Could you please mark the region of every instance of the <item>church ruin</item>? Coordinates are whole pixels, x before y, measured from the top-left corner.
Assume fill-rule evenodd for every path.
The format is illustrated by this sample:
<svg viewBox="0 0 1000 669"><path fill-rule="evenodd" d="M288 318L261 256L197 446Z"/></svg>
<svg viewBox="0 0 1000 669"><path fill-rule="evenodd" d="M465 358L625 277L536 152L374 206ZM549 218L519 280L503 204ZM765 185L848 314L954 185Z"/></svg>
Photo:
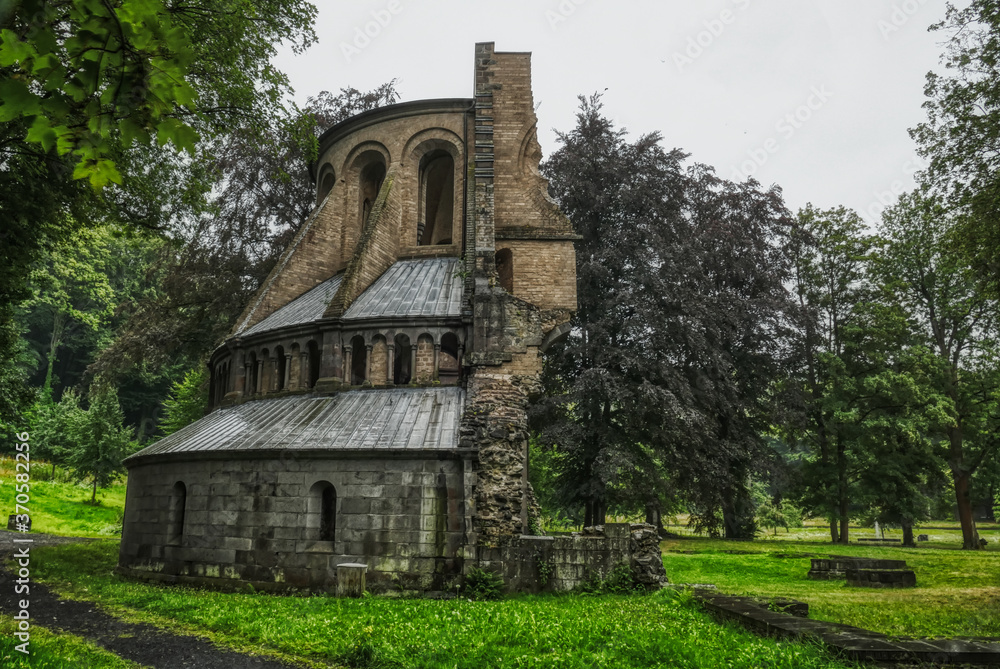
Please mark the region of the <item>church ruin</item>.
<svg viewBox="0 0 1000 669"><path fill-rule="evenodd" d="M144 578L222 586L249 582L268 589L329 587L339 563L365 562L372 589L437 590L452 586L479 550L495 550L527 531L533 502L527 480L526 405L541 372L541 352L567 332L576 301L574 232L547 192L547 182L538 172L540 157L530 80L530 53L496 53L492 43L476 44L474 97L401 103L362 113L324 132L313 167L318 203L228 337L211 356L211 413L131 457L119 572Z"/></svg>

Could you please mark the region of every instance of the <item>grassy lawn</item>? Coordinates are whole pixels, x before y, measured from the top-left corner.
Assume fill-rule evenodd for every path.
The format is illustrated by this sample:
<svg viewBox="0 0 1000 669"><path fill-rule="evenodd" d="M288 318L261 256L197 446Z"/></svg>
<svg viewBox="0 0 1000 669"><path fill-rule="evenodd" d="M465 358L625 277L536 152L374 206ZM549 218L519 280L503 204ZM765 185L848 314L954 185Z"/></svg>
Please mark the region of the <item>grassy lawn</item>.
<svg viewBox="0 0 1000 669"><path fill-rule="evenodd" d="M931 535L931 544L918 544L919 548L847 546L803 539L738 542L694 538L663 542L664 566L672 582L714 584L726 593L790 597L810 603L810 618L841 622L896 636L1000 636L1000 552L993 539L994 530L982 532L991 542L986 551L960 551L960 531L948 529L919 531ZM910 589L871 589L847 587L844 581L811 581L806 576L810 566L809 555L821 557L829 554L889 559L904 559L916 573L917 587Z"/></svg>
<svg viewBox="0 0 1000 669"><path fill-rule="evenodd" d="M141 665L122 659L77 636L63 633L56 633L36 625L31 625L29 646L30 656L15 650L15 646L21 643L14 635L17 623L9 616L0 616L0 667L7 669L78 669L85 668L120 669L139 669Z"/></svg>
<svg viewBox="0 0 1000 669"><path fill-rule="evenodd" d="M325 597L284 597L253 593L228 594L123 581L110 574L117 558L118 542L111 540L37 549L33 563L37 576L66 596L94 601L110 612L121 617L203 635L237 649L268 650L289 659L308 659L318 666L464 668L688 667L779 668L847 667L817 647L759 638L742 630L717 624L684 594L667 591L649 596L593 596L577 595L514 597L495 602L411 600L372 598L347 600Z"/></svg>
<svg viewBox="0 0 1000 669"><path fill-rule="evenodd" d="M31 468L30 493L29 507L33 531L68 536L107 537L120 533L121 519L124 508L126 487L124 479L105 489L98 489L97 494L98 505L90 505L91 486L85 483L78 484L60 479L66 475L64 470L59 470L55 481L47 480L51 475L51 467L36 461ZM5 528L7 515L14 512L16 483L14 461L9 457L2 457L0 461L0 517Z"/></svg>

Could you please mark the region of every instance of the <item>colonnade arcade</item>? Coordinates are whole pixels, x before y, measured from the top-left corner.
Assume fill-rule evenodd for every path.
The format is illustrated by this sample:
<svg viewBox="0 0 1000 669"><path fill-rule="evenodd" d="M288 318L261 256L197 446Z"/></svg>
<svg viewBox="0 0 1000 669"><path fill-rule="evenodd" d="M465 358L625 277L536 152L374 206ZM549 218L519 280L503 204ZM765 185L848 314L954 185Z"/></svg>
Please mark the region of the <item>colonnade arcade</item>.
<svg viewBox="0 0 1000 669"><path fill-rule="evenodd" d="M461 375L461 361L465 348L464 328L447 327L370 329L345 332L340 336L341 346L331 346L329 360L323 360L321 336L293 340L274 338L256 345L237 348L212 362L211 407L219 406L227 394L237 391L245 398L283 392L308 391L315 387L323 372L348 387L438 384L443 385L458 385ZM242 358L242 370L236 365Z"/></svg>

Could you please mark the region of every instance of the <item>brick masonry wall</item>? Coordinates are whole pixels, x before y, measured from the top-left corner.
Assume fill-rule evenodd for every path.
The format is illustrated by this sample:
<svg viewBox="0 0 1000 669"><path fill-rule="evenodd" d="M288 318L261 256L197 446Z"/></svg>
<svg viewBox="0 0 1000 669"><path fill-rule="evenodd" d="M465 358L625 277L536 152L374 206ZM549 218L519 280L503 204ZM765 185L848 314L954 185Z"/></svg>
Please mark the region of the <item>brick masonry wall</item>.
<svg viewBox="0 0 1000 669"><path fill-rule="evenodd" d="M356 157L358 147L376 148L385 155L390 169L395 166L400 187L398 210L394 228L382 233L396 244L399 258L420 255L460 255L460 243L439 247L416 247L417 179L422 142L448 142L456 157L455 240L461 240L461 190L464 186L462 134L464 130L465 114L460 112L411 115L363 128L348 135L324 152L317 164L317 172L325 167L333 167L336 180L327 198L317 207L238 321L238 326L250 327L305 292L347 267L355 252L361 226L358 220L357 177L351 170L351 163Z"/></svg>
<svg viewBox="0 0 1000 669"><path fill-rule="evenodd" d="M380 337L373 345L371 356L371 372L369 380L375 386L385 386L387 383L387 368L388 358L386 341Z"/></svg>
<svg viewBox="0 0 1000 669"><path fill-rule="evenodd" d="M119 567L126 574L159 580L201 583L222 587L244 581L269 589L302 588L325 589L335 584L336 564L348 562L368 563L370 590L433 590L445 588L461 574L467 525L465 497L467 465L460 461L370 458L338 460L291 456L274 459L214 460L138 465L130 469ZM333 542L319 541L316 500L310 505L310 488L318 481L330 481L337 492L336 532ZM172 488L180 480L187 490L183 537L179 545L168 545Z"/></svg>
<svg viewBox="0 0 1000 669"><path fill-rule="evenodd" d="M575 250L572 241L556 242L552 241L498 240L496 246L498 250L509 249L512 255L513 295L542 309L562 309L573 311L577 305Z"/></svg>
<svg viewBox="0 0 1000 669"><path fill-rule="evenodd" d="M417 382L424 383L431 381L433 377L433 366L434 348L432 340L428 337L422 335L417 341L415 378Z"/></svg>

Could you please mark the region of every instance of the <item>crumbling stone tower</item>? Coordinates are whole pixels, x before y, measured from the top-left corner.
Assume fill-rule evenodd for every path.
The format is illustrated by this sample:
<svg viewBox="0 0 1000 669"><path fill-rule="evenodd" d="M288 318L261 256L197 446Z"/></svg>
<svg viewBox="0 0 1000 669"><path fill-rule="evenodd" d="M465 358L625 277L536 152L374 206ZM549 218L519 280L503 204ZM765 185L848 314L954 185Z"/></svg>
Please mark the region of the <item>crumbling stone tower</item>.
<svg viewBox="0 0 1000 669"><path fill-rule="evenodd" d="M491 42L476 45L474 97L401 103L361 114L330 129L320 139L319 158L311 170L318 190L316 207L227 338L211 356L211 414L131 457L120 571L149 578L213 583L249 581L265 587L328 587L340 562L365 562L372 570L368 580L374 587L441 588L460 575L479 547L497 547L527 530L531 502L527 474L526 406L541 372L541 352L565 333L576 302L574 232L547 192L547 183L537 170L541 156L531 93L529 53L496 53Z"/></svg>

